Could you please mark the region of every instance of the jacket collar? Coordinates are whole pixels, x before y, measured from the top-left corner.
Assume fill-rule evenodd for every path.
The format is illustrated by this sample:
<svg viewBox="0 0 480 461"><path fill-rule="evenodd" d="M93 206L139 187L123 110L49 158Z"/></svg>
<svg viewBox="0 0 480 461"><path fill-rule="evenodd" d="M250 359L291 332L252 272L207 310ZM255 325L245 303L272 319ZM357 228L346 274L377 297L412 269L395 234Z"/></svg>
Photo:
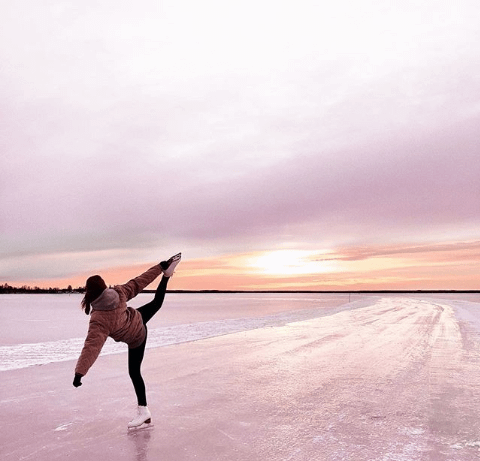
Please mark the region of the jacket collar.
<svg viewBox="0 0 480 461"><path fill-rule="evenodd" d="M95 310L100 311L107 311L116 309L118 307L120 299L118 293L113 289L107 287L102 293L96 300L91 303L91 307Z"/></svg>

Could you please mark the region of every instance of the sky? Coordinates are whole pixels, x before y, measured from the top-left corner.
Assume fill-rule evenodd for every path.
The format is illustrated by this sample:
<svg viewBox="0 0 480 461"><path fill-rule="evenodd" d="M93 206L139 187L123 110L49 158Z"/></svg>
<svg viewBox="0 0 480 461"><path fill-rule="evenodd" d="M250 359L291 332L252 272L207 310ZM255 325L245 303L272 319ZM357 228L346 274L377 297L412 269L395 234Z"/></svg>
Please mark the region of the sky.
<svg viewBox="0 0 480 461"><path fill-rule="evenodd" d="M169 286L176 289L281 290L478 289L480 272L480 79L480 9L476 0L373 1L273 1L105 0L74 2L66 0L20 0L0 4L0 284L40 286L82 286L89 275L101 273L109 284L123 283L159 261L181 250L184 258Z"/></svg>

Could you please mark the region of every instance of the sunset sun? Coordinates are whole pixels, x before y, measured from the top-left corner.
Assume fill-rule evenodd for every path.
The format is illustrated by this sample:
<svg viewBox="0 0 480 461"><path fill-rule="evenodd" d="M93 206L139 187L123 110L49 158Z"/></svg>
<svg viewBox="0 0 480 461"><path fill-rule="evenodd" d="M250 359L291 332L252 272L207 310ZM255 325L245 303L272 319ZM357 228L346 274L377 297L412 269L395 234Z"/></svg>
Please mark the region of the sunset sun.
<svg viewBox="0 0 480 461"><path fill-rule="evenodd" d="M266 252L260 256L256 257L253 261L251 265L265 275L296 275L322 273L332 270L332 264L320 260L318 251L302 250L277 250Z"/></svg>

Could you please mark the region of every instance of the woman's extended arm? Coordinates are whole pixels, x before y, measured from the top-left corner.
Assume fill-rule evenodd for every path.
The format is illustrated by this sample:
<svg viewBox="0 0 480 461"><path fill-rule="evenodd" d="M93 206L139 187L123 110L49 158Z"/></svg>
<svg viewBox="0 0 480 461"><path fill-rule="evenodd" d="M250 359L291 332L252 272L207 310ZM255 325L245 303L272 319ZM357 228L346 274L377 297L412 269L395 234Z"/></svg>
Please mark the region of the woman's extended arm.
<svg viewBox="0 0 480 461"><path fill-rule="evenodd" d="M76 375L85 376L88 371L98 357L108 337L109 333L108 331L101 322L93 321L91 319L88 332L80 357L79 356L75 370Z"/></svg>
<svg viewBox="0 0 480 461"><path fill-rule="evenodd" d="M162 273L162 269L159 264L157 264L149 269L145 272L137 277L136 277L125 284L120 286L126 297L126 300L130 300L143 290L147 286L152 282Z"/></svg>

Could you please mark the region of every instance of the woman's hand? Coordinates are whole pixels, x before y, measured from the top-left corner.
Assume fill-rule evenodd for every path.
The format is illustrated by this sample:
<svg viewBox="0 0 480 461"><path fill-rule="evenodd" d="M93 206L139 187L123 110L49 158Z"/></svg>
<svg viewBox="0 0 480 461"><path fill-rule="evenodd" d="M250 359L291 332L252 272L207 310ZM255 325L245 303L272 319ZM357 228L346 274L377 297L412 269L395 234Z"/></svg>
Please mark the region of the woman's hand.
<svg viewBox="0 0 480 461"><path fill-rule="evenodd" d="M81 379L83 375L76 373L74 378L73 385L74 387L78 387L82 385Z"/></svg>

